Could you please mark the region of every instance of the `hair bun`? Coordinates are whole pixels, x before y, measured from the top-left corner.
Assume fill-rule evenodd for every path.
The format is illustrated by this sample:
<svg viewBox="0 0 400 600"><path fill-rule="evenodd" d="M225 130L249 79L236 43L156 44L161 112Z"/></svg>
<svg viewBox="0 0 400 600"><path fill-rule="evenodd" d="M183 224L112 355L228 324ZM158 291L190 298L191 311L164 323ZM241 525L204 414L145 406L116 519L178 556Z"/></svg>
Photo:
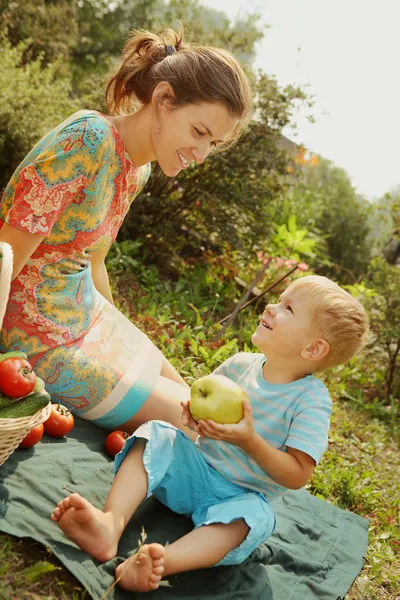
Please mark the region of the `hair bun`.
<svg viewBox="0 0 400 600"><path fill-rule="evenodd" d="M175 46L173 45L167 45L165 48L165 56L167 57L173 55L177 53L177 50Z"/></svg>

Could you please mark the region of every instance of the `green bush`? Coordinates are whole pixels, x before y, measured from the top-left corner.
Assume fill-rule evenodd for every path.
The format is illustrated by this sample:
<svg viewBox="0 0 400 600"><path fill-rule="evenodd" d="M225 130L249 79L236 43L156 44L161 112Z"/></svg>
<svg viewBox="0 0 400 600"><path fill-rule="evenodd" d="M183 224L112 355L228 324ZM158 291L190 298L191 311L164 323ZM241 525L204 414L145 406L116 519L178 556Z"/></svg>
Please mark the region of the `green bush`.
<svg viewBox="0 0 400 600"><path fill-rule="evenodd" d="M30 63L24 64L23 58L24 52L29 44L29 39L13 47L3 34L0 39L0 189L4 188L16 167L33 146L44 134L78 108L78 103L70 98L71 85L68 76L60 76L58 72L59 66L58 62L45 66L40 56Z"/></svg>

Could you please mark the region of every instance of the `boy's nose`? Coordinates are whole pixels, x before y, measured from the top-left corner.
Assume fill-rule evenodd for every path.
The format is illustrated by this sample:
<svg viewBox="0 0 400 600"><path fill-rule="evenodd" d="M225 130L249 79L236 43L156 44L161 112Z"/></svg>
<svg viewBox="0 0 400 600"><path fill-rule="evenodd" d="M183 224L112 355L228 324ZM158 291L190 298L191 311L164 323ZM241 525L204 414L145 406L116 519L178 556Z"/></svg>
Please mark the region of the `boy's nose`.
<svg viewBox="0 0 400 600"><path fill-rule="evenodd" d="M267 305L264 311L264 315L265 313L269 313L271 316L275 316L276 314L276 309L275 305L269 304L271 305Z"/></svg>

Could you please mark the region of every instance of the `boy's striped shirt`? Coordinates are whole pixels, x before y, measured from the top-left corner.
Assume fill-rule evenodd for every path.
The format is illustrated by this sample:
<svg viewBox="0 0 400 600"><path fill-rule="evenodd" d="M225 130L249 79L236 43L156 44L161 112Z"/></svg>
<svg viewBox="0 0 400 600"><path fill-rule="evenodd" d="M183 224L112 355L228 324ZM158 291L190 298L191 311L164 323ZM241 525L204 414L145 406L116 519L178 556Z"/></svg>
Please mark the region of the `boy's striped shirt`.
<svg viewBox="0 0 400 600"><path fill-rule="evenodd" d="M224 375L237 382L247 393L251 402L256 432L275 448L286 451L287 445L309 454L318 464L327 446L332 403L329 393L325 385L315 377L311 375L287 384L269 384L262 375L262 367L266 359L263 354L242 352L235 355L227 360L215 370L214 374ZM196 443L209 463L231 481L243 487L262 493L270 500L280 495L285 489L266 474L256 462L235 445L199 436Z"/></svg>

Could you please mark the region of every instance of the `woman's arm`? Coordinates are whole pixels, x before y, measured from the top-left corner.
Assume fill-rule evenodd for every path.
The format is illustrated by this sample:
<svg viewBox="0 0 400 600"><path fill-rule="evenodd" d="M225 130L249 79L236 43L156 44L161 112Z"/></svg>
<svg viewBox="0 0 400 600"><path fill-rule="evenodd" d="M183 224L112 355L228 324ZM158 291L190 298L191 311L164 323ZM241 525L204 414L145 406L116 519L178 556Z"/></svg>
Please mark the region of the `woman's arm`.
<svg viewBox="0 0 400 600"><path fill-rule="evenodd" d="M93 253L91 258L92 272L92 276L94 284L98 292L107 300L112 304L114 304L111 291L107 270L105 264L105 259L108 252L111 246L111 244L104 249L98 251Z"/></svg>
<svg viewBox="0 0 400 600"><path fill-rule="evenodd" d="M44 237L39 235L20 230L5 223L4 224L0 231L0 241L5 242L11 245L13 250L13 267L12 280L14 280L20 273L31 256L39 245L43 241Z"/></svg>

